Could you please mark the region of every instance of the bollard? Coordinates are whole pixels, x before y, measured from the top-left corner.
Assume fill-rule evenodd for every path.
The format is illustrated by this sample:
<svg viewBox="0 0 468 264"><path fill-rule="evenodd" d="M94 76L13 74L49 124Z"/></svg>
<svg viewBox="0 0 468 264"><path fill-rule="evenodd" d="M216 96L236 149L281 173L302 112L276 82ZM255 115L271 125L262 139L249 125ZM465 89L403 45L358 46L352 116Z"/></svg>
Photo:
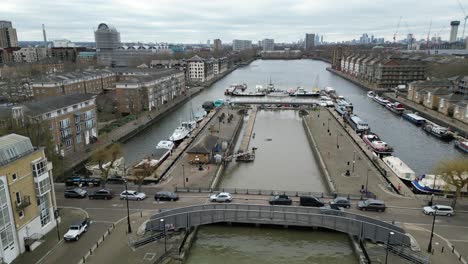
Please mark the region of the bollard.
<svg viewBox="0 0 468 264"><path fill-rule="evenodd" d="M441 251L442 254L444 251L444 246L442 246Z"/></svg>
<svg viewBox="0 0 468 264"><path fill-rule="evenodd" d="M89 249L90 255L92 255L92 249Z"/></svg>
<svg viewBox="0 0 468 264"><path fill-rule="evenodd" d="M459 261L461 261L462 257L461 253L459 256Z"/></svg>
<svg viewBox="0 0 468 264"><path fill-rule="evenodd" d="M142 219L142 211L140 211L140 216Z"/></svg>
<svg viewBox="0 0 468 264"><path fill-rule="evenodd" d="M102 240L103 242L105 239L105 235L103 235Z"/></svg>
<svg viewBox="0 0 468 264"><path fill-rule="evenodd" d="M86 263L86 259L83 255L83 263Z"/></svg>

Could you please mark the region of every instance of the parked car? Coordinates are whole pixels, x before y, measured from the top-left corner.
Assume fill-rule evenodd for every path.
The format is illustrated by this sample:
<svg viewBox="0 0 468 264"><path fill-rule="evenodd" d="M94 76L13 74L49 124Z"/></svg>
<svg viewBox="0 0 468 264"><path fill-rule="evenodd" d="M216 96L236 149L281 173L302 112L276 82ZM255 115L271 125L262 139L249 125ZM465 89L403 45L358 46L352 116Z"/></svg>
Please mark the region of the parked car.
<svg viewBox="0 0 468 264"><path fill-rule="evenodd" d="M125 179L120 176L114 176L107 178L106 182L110 184L123 184L125 181Z"/></svg>
<svg viewBox="0 0 468 264"><path fill-rule="evenodd" d="M125 191L125 190L121 193L120 194L120 198L121 200L125 199L132 200L136 200L138 201L143 200L146 198L146 194L142 192L140 192L129 190Z"/></svg>
<svg viewBox="0 0 468 264"><path fill-rule="evenodd" d="M71 224L66 234L65 232L64 239L66 241L70 241L75 240L73 241L78 241L80 236L87 231L89 223L89 219L85 219L85 220Z"/></svg>
<svg viewBox="0 0 468 264"><path fill-rule="evenodd" d="M379 200L371 199L370 199L363 201L359 201L357 206L359 210L367 211L368 210L372 210L376 211L381 212L385 211L386 207L385 203L383 201Z"/></svg>
<svg viewBox="0 0 468 264"><path fill-rule="evenodd" d="M439 205L432 205L434 206L429 206L423 207L423 210L424 214L429 215L434 215L434 214L438 215L451 216L455 214L453 209L451 206Z"/></svg>
<svg viewBox="0 0 468 264"><path fill-rule="evenodd" d="M87 191L80 188L75 188L73 189L68 189L64 191L64 197L67 198L85 198L87 195Z"/></svg>
<svg viewBox="0 0 468 264"><path fill-rule="evenodd" d="M331 201L330 202L330 206L334 207L349 208L351 207L351 204L349 199L345 197L337 197Z"/></svg>
<svg viewBox="0 0 468 264"><path fill-rule="evenodd" d="M275 195L277 196L273 196L269 201L269 204L272 205L291 205L293 200L286 195Z"/></svg>
<svg viewBox="0 0 468 264"><path fill-rule="evenodd" d="M93 193L88 195L89 199L102 199L106 200L114 198L113 197L113 192L111 190L107 189L103 189L96 191Z"/></svg>
<svg viewBox="0 0 468 264"><path fill-rule="evenodd" d="M319 208L321 214L330 215L343 216L345 215L344 210L342 207L332 206L327 204L322 207Z"/></svg>
<svg viewBox="0 0 468 264"><path fill-rule="evenodd" d="M101 179L99 178L95 178L77 177L72 177L67 179L66 178L65 185L68 186L80 186L78 187L87 186L100 186L101 182Z"/></svg>
<svg viewBox="0 0 468 264"><path fill-rule="evenodd" d="M233 198L230 193L226 192L219 192L221 193L214 194L210 196L209 200L212 202L232 202Z"/></svg>
<svg viewBox="0 0 468 264"><path fill-rule="evenodd" d="M154 200L161 201L165 200L168 201L174 201L179 200L179 198L177 194L173 192L163 191L159 191L161 192L157 192L154 197L156 199Z"/></svg>
<svg viewBox="0 0 468 264"><path fill-rule="evenodd" d="M322 201L322 200L314 196L300 196L300 202L299 202L301 206L322 207L326 204Z"/></svg>

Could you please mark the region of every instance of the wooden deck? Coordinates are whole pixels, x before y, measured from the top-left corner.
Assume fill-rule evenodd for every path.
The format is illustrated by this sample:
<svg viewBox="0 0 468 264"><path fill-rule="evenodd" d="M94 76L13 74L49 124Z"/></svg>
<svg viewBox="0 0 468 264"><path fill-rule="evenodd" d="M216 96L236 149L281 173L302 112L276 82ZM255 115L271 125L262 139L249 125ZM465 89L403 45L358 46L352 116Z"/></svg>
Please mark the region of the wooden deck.
<svg viewBox="0 0 468 264"><path fill-rule="evenodd" d="M249 116L249 120L247 121L246 130L245 128L244 133L239 150L241 152L248 152L249 149L248 149L250 141L252 137L253 130L256 118L257 111L258 111L257 107L254 107L251 111Z"/></svg>

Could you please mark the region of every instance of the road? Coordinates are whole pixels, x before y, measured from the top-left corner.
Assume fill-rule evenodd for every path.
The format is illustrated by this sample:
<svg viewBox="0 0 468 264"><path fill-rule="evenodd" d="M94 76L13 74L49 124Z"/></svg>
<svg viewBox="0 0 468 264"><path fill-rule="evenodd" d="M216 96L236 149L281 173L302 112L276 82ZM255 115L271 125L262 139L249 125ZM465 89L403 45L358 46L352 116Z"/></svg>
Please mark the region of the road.
<svg viewBox="0 0 468 264"><path fill-rule="evenodd" d="M116 193L114 199L108 200L68 199L63 197L63 192L66 187L61 184L56 184L57 203L60 207L81 208L88 213L92 223L87 233L77 242L60 243L48 256L44 258L42 263L77 263L105 232L110 226L126 219L126 202L117 196L124 187L117 185L107 185ZM401 201L387 204L388 208L384 213L359 211L355 205L358 201L353 201L353 206L348 211L390 222L395 221L405 227L410 226L417 226L419 231L427 233L427 242L429 238L429 233L432 222L432 217L423 214L421 209L423 205L421 200L420 206L414 206L414 200L407 200L412 202L413 206L404 206ZM180 201L172 202L160 202L153 199L153 194L161 189L151 186L143 186L143 191L147 193L148 198L142 201L129 201L130 213L154 210L155 213L161 210L198 204L209 203L207 193L179 193ZM435 231L441 238L454 244L464 256L464 252L468 253L468 227L466 223L468 219L468 212L458 212L454 217L437 217ZM234 195L234 203L267 204L270 196L260 195ZM299 202L297 197L293 197L293 205L299 206ZM421 244L422 251L426 248L428 244ZM329 202L328 198L323 201Z"/></svg>

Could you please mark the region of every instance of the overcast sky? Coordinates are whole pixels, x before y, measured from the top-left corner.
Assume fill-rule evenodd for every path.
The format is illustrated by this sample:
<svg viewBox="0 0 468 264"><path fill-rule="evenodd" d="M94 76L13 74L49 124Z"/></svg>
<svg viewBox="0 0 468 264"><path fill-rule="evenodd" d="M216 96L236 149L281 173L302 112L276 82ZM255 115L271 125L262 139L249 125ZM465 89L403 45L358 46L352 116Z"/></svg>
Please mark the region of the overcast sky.
<svg viewBox="0 0 468 264"><path fill-rule="evenodd" d="M234 39L249 39L255 41L265 38L274 38L276 42L291 42L304 38L304 33L317 33L324 36L325 41L336 41L356 39L365 32L390 40L395 32L399 18L403 17L397 38L404 38L408 32L414 33L417 39L426 38L430 23L432 19L432 35L439 34L444 39L448 38L450 20L461 20L459 37L463 28L463 14L456 0L267 0L148 0L144 1L134 0L1 0L0 9L0 20L10 20L17 30L19 40L42 40L41 24L45 24L49 40L66 38L75 41L94 41L93 30L102 22L113 24L121 34L122 42L138 41L149 42L193 43L205 43L209 39L219 38L227 44ZM465 7L468 12L468 0L460 0Z"/></svg>

